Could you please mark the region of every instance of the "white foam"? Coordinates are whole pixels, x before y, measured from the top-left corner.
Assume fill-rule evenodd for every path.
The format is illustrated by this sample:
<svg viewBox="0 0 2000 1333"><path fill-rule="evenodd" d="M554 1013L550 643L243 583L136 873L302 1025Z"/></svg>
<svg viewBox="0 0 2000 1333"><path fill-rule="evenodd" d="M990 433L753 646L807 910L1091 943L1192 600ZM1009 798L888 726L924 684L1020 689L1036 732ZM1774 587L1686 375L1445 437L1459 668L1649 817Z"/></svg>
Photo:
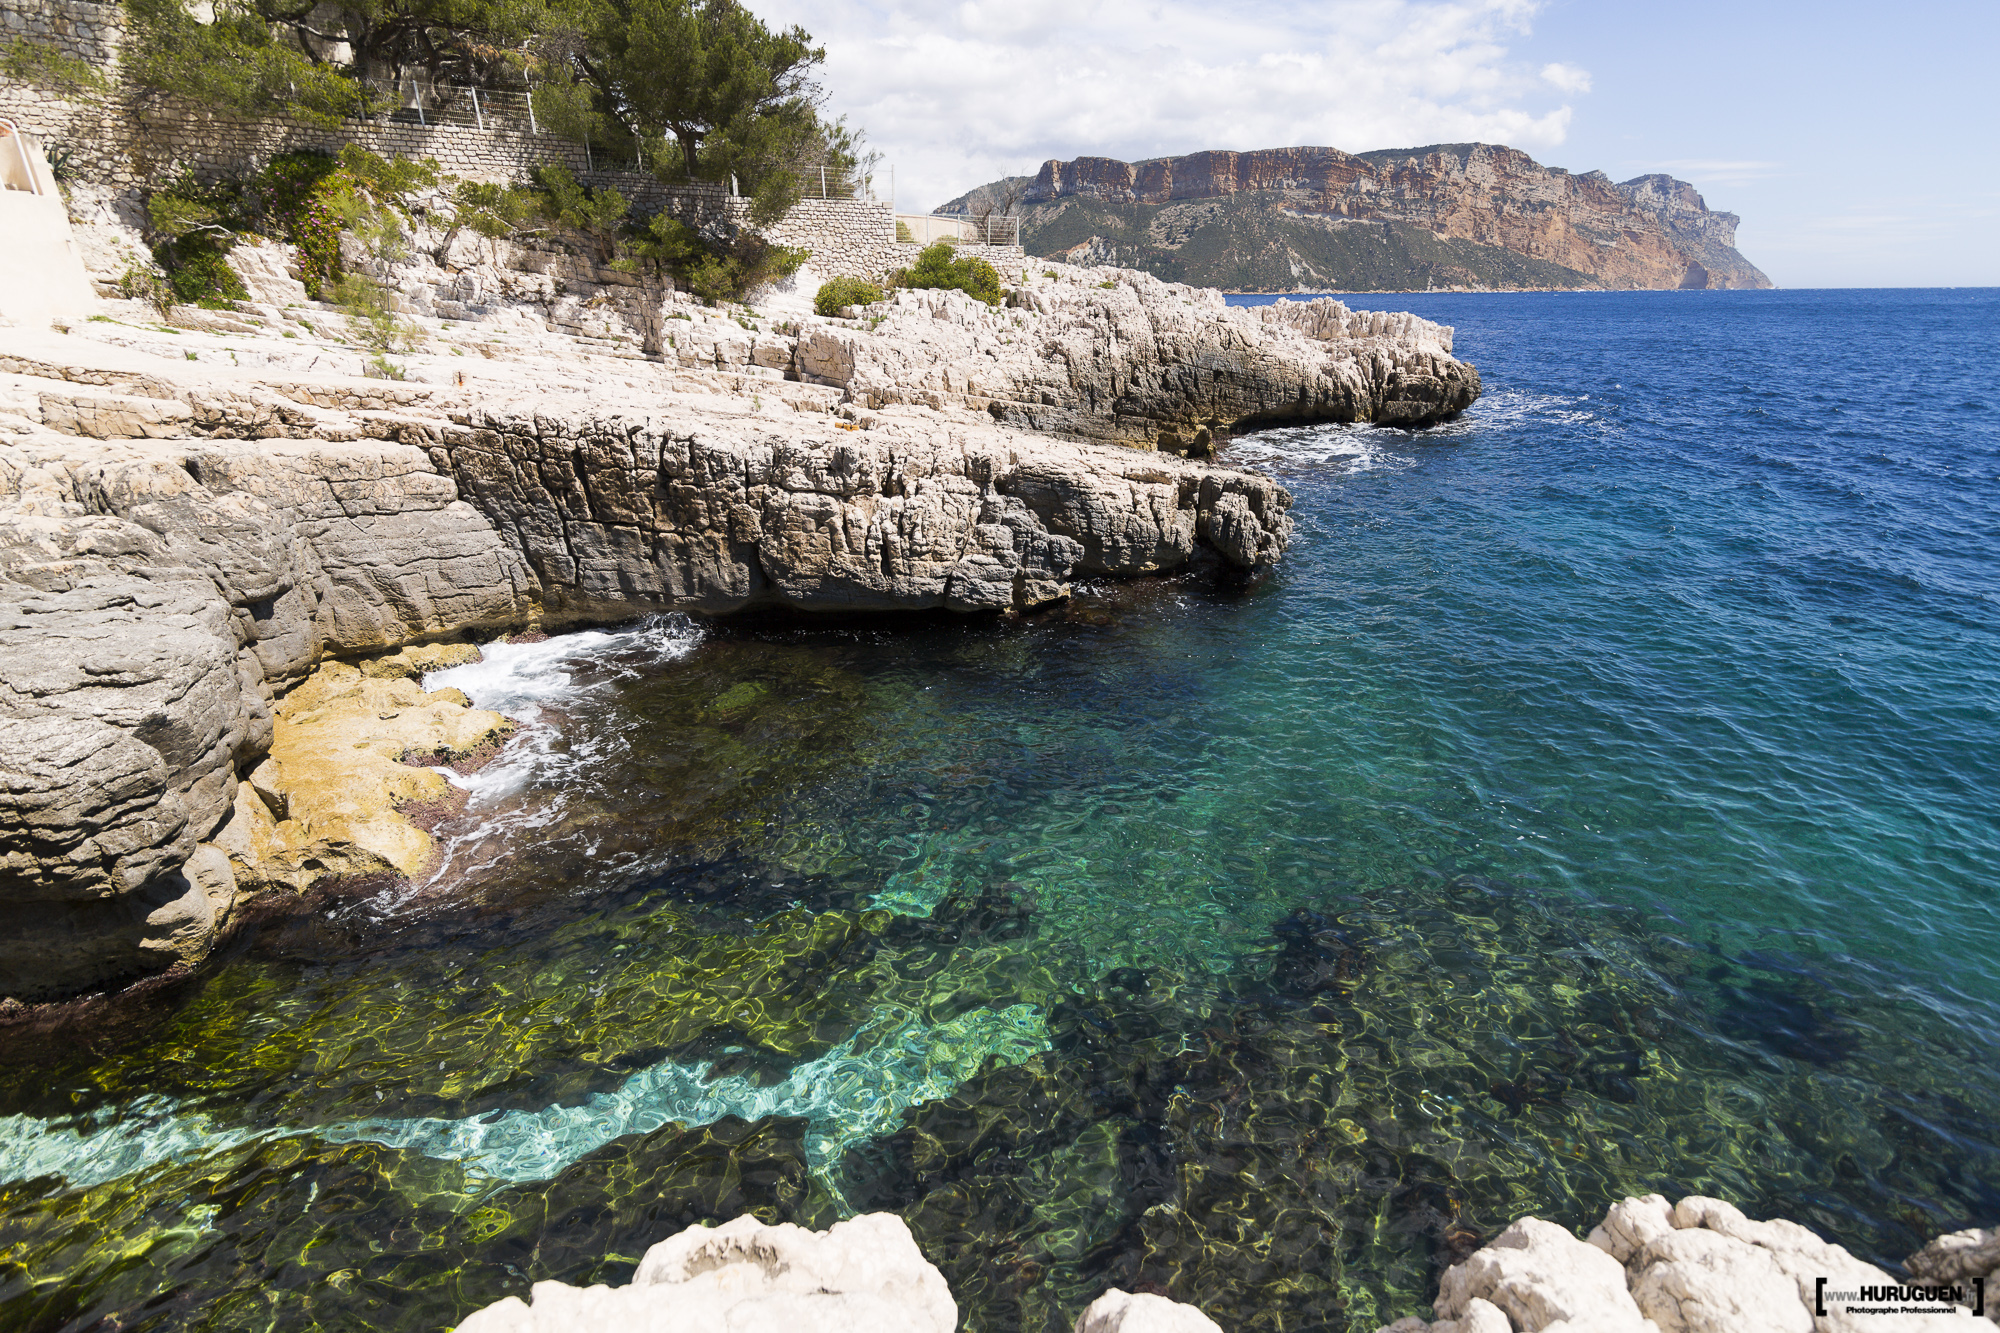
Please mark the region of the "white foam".
<svg viewBox="0 0 2000 1333"><path fill-rule="evenodd" d="M1349 474L1410 468L1422 461L1419 446L1517 430L1523 427L1553 425L1594 429L1603 434L1620 433L1614 421L1589 403L1588 395L1570 396L1503 390L1486 395L1457 419L1418 431L1361 424L1344 425L1335 423L1282 427L1256 432L1227 444L1220 460L1226 465L1256 466L1279 470L1318 466Z"/></svg>
<svg viewBox="0 0 2000 1333"><path fill-rule="evenodd" d="M619 739L566 736L543 715L564 708L623 679L644 674L691 653L704 638L702 628L687 616L668 613L620 630L576 632L531 643L494 642L483 646L481 661L426 674L424 689L458 688L476 705L516 719L521 727L496 758L468 776L446 771L447 780L468 793L466 812L473 821L440 840L440 855L428 878L400 892L388 891L362 905L369 911L392 911L443 878L477 873L519 849L526 837L565 818L568 790L588 771L617 761L607 748Z"/></svg>
<svg viewBox="0 0 2000 1333"><path fill-rule="evenodd" d="M604 680L626 675L684 656L702 641L702 629L683 614L655 616L631 628L614 631L581 631L531 643L496 642L482 646L482 661L429 673L423 683L426 690L448 687L460 689L477 705L526 722L536 716L543 705L552 704L604 683L602 679L580 687L575 678L579 668L595 662L611 667Z"/></svg>

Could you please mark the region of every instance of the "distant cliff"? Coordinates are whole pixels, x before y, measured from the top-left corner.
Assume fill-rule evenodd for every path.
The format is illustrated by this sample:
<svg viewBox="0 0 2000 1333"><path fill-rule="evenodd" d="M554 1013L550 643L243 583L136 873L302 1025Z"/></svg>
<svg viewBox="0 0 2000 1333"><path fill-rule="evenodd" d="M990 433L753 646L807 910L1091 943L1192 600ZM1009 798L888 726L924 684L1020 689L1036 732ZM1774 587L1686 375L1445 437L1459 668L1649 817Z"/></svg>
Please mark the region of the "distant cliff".
<svg viewBox="0 0 2000 1333"><path fill-rule="evenodd" d="M1014 195L1027 250L1042 256L1141 268L1167 279L1232 290L1403 290L1445 287L1769 288L1770 280L1734 248L1737 215L1709 211L1695 187L1662 174L1616 183L1597 170L1579 175L1541 165L1518 150L1499 145L1457 144L1352 154L1324 146L1208 153L1130 163L1095 156L1045 163L1038 176L994 182L942 207L940 213L976 212Z"/></svg>

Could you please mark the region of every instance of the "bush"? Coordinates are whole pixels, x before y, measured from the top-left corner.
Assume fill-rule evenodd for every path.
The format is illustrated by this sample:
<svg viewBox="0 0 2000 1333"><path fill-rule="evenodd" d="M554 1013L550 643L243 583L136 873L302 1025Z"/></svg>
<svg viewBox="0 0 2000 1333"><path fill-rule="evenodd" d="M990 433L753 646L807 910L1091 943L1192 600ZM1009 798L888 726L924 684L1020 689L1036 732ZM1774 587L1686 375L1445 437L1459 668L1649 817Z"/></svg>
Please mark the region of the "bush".
<svg viewBox="0 0 2000 1333"><path fill-rule="evenodd" d="M232 302L248 299L249 294L240 277L228 264L226 258L231 238L197 232L159 243L153 249L154 258L164 272L177 303L195 304L210 308L226 308Z"/></svg>
<svg viewBox="0 0 2000 1333"><path fill-rule="evenodd" d="M989 262L976 257L957 258L955 247L949 241L938 241L921 251L915 264L897 274L896 285L914 289L950 289L963 291L986 304L998 306L1003 296L999 274Z"/></svg>
<svg viewBox="0 0 2000 1333"><path fill-rule="evenodd" d="M721 240L712 239L684 221L662 211L630 230L630 253L671 274L690 291L712 305L719 301L740 301L758 289L792 275L811 254L806 250L775 245L750 231L739 231Z"/></svg>
<svg viewBox="0 0 2000 1333"><path fill-rule="evenodd" d="M821 285L815 297L814 308L820 316L835 317L843 308L864 306L885 300L885 293L877 284L858 277L834 277Z"/></svg>

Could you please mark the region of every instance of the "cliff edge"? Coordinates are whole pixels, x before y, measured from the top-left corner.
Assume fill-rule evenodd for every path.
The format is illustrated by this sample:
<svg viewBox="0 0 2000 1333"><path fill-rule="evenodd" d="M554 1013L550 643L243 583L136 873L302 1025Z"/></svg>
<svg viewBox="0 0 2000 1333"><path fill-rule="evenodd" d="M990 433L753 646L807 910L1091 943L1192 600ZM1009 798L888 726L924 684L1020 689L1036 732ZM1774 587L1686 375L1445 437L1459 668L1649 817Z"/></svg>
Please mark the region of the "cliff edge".
<svg viewBox="0 0 2000 1333"><path fill-rule="evenodd" d="M106 300L102 317L54 331L0 330L0 943L0 993L11 1005L200 963L250 898L297 901L317 884L420 877L435 851L425 827L453 794L429 766L471 762L506 741L504 720L416 684L439 644L675 611L1020 612L1064 598L1072 580L1168 574L1194 562L1253 571L1279 560L1291 535L1290 495L1273 479L1205 462L1228 431L1279 419L1423 424L1455 414L1478 396L1477 372L1451 355L1451 330L1410 317L1353 312L1331 300L1248 311L1142 274L1056 265L1021 274L1008 305L990 308L957 291L906 291L851 318L823 318L779 294L764 309L712 308L563 248L422 235L403 258L368 263L420 346L393 363L367 352L351 316L308 298L284 249L245 241L230 254L254 298L227 312L178 309L170 326L138 302Z"/></svg>
<svg viewBox="0 0 2000 1333"><path fill-rule="evenodd" d="M1012 193L1019 198L1022 242L1031 253L1073 261L1129 265L1178 282L1249 291L1592 287L1627 289L1769 288L1772 282L1734 248L1738 216L1710 210L1693 185L1656 173L1617 183L1598 171L1572 175L1503 145L1469 143L1351 154L1328 146L1210 152L1133 162L1097 157L1047 161L1038 176L987 185L942 207L939 212L975 212Z"/></svg>

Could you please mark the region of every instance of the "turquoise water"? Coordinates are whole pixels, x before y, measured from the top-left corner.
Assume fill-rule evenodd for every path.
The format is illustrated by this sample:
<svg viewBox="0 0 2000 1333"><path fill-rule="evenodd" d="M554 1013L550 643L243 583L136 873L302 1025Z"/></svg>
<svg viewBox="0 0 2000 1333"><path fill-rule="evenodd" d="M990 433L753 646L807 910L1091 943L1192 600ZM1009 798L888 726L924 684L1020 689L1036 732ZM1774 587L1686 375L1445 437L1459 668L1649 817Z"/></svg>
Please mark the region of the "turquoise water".
<svg viewBox="0 0 2000 1333"><path fill-rule="evenodd" d="M1058 1329L1106 1285L1167 1291L1239 1330L1368 1329L1426 1304L1439 1267L1525 1211L1584 1227L1624 1192L1714 1192L1892 1263L1936 1231L2000 1219L2000 906L2000 559L2000 405L1990 386L2000 293L1804 293L1415 295L1389 303L1454 325L1488 392L1462 421L1424 434L1335 427L1267 432L1230 448L1292 486L1300 531L1283 566L1248 589L1198 577L1083 592L1068 608L1024 621L659 623L500 650L448 681L529 723L510 759L481 775L438 882L263 927L202 979L46 1037L12 1036L0 1088L0 1326L28 1328L439 1327L534 1280L623 1281L647 1244L688 1223L750 1211L822 1225L853 1209L896 1208L952 1282L970 1330Z"/></svg>

